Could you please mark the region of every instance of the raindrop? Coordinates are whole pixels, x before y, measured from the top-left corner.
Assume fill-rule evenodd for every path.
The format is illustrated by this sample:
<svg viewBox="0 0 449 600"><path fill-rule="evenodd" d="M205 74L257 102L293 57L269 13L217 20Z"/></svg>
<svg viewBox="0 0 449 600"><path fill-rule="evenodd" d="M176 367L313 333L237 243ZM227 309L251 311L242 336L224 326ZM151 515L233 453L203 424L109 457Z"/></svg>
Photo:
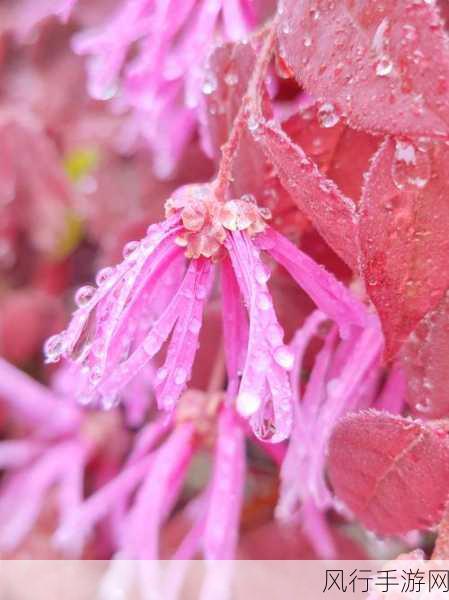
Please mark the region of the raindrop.
<svg viewBox="0 0 449 600"><path fill-rule="evenodd" d="M44 348L44 352L46 359L46 363L53 363L58 361L61 357L64 351L64 336L61 334L56 334L47 339Z"/></svg>
<svg viewBox="0 0 449 600"><path fill-rule="evenodd" d="M271 306L271 300L268 294L264 293L260 293L257 298L257 304L258 308L265 311L265 310L269 310Z"/></svg>
<svg viewBox="0 0 449 600"><path fill-rule="evenodd" d="M256 132L260 125L257 119L252 115L251 115L248 120L248 127L251 132Z"/></svg>
<svg viewBox="0 0 449 600"><path fill-rule="evenodd" d="M126 259L130 257L136 250L139 246L139 242L137 241L129 241L125 246L123 250L123 257Z"/></svg>
<svg viewBox="0 0 449 600"><path fill-rule="evenodd" d="M78 307L85 307L91 301L95 294L96 288L90 285L86 285L78 289L75 295L75 301Z"/></svg>
<svg viewBox="0 0 449 600"><path fill-rule="evenodd" d="M282 346L275 350L274 357L276 362L282 367L287 370L292 370L294 363L294 357L291 351L285 346Z"/></svg>
<svg viewBox="0 0 449 600"><path fill-rule="evenodd" d="M113 267L106 267L98 271L98 272L96 276L96 283L99 287L109 281L114 274L115 270Z"/></svg>
<svg viewBox="0 0 449 600"><path fill-rule="evenodd" d="M258 283L262 285L266 283L269 279L270 275L266 269L261 265L258 265L255 270L255 278Z"/></svg>
<svg viewBox="0 0 449 600"><path fill-rule="evenodd" d="M416 148L412 143L402 140L396 140L396 147L391 172L393 180L397 188L401 190L423 189L429 181L431 176L431 165L429 155L427 151Z"/></svg>
<svg viewBox="0 0 449 600"><path fill-rule="evenodd" d="M243 391L238 394L236 401L236 406L237 410L242 416L247 417L251 416L259 409L261 404L261 400L259 396L253 392L247 391Z"/></svg>
<svg viewBox="0 0 449 600"><path fill-rule="evenodd" d="M175 374L174 380L177 385L181 385L184 384L187 378L187 373L186 369L179 367L181 368L176 369Z"/></svg>
<svg viewBox="0 0 449 600"><path fill-rule="evenodd" d="M211 95L217 88L217 82L216 78L213 73L209 71L210 72L207 72L203 81L202 88L202 90L203 94L207 95Z"/></svg>
<svg viewBox="0 0 449 600"><path fill-rule="evenodd" d="M310 36L309 35L305 35L307 36L304 36L304 40L303 41L304 47L309 48L312 44L312 40Z"/></svg>
<svg viewBox="0 0 449 600"><path fill-rule="evenodd" d="M334 127L340 120L340 118L336 111L335 107L332 103L328 103L328 102L321 105L317 112L317 116L321 127L328 128Z"/></svg>
<svg viewBox="0 0 449 600"><path fill-rule="evenodd" d="M387 55L382 55L379 59L376 64L376 75L383 77L390 75L393 69L393 64L391 60Z"/></svg>
<svg viewBox="0 0 449 600"><path fill-rule="evenodd" d="M163 367L159 369L156 374L156 378L158 381L162 381L165 380L168 374L168 372L167 368Z"/></svg>
<svg viewBox="0 0 449 600"><path fill-rule="evenodd" d="M230 71L225 75L224 80L227 85L232 86L237 85L237 84L239 80L237 73Z"/></svg>

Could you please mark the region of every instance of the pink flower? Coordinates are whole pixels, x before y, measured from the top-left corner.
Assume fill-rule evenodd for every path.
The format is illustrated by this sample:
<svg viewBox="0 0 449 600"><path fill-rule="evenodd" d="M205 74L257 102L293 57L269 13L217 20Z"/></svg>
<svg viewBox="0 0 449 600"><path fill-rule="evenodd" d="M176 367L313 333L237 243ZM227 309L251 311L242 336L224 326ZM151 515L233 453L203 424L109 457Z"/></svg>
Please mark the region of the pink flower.
<svg viewBox="0 0 449 600"><path fill-rule="evenodd" d="M57 534L57 540L67 548L80 548L99 521L107 519L111 523L117 562L113 563L103 585L105 597L117 587L126 588L128 584L120 559L151 560L160 558L160 533L165 522L169 517L179 497L193 456L208 436L215 437L214 463L210 480L205 489L187 505L184 511L191 528L172 557L182 561L172 566L173 576L168 578L167 597L176 597L183 574L182 560L193 558L200 552L208 560L233 558L237 544L245 476L245 435L240 418L230 406L222 402L224 395L207 394L193 390L186 393L175 420L163 416L142 429L136 438L134 447L120 474L89 498L68 516ZM152 562L144 563L144 571L141 575L147 579L152 575ZM161 582L152 581L153 586ZM197 408L192 412L193 404Z"/></svg>
<svg viewBox="0 0 449 600"><path fill-rule="evenodd" d="M213 74L206 69L208 56L215 44L244 38L255 25L255 16L251 3L244 0L170 0L163 2L156 0L125 0L104 25L77 34L72 45L77 53L89 56L88 71L88 89L94 98L105 100L117 96L117 105L132 111L132 118L140 134L148 143L153 152L154 170L161 177L169 177L196 127L198 107L203 94L211 94L217 85ZM134 59L129 60L129 54L134 47L137 51Z"/></svg>
<svg viewBox="0 0 449 600"><path fill-rule="evenodd" d="M204 307L215 280L216 271L220 268L223 305L223 330L229 382L229 396L240 414L248 418L255 433L261 439L276 442L288 438L293 422L293 405L289 374L295 359L283 340L284 334L277 320L268 286L269 272L264 260L266 254L283 266L319 307L339 328L343 339L350 337L354 328L364 328L368 322L366 309L331 275L266 224L270 212L258 207L252 197L220 202L212 185L184 186L166 204L167 219L163 223L151 226L146 237L125 247L123 262L116 267L104 269L97 277L98 287L84 286L75 294L78 307L66 331L49 339L46 345L47 361L56 361L62 356L83 366L87 382L82 391L83 401L113 405L122 389L154 358L164 361L155 378L155 391L159 408L173 410L190 377L197 347Z"/></svg>
<svg viewBox="0 0 449 600"><path fill-rule="evenodd" d="M366 328L345 339L339 340L335 327L331 327L324 340L322 348L316 358L303 394L301 390L300 378L305 353L311 341L326 322L326 316L320 311L314 311L296 334L290 345L294 357L294 368L290 376L295 398L295 423L289 442L288 450L282 466L280 496L276 512L281 521L301 521L307 535L318 554L324 558L330 558L336 555L335 545L324 514L327 509L339 507L328 486L326 479L326 465L328 441L336 422L348 411L374 406L396 412L401 410L405 397L404 375L397 367L393 368L379 393L383 376L382 359L384 340L378 319L374 314L370 316Z"/></svg>
<svg viewBox="0 0 449 600"><path fill-rule="evenodd" d="M0 488L0 550L8 552L16 548L33 528L43 507L47 504L51 488L58 486L57 504L60 518L66 518L82 500L84 469L93 449L92 443L81 432L82 417L76 405L65 402L55 393L33 380L0 358L0 402L5 404L9 414L30 432L25 438L0 441L0 469L5 471Z"/></svg>

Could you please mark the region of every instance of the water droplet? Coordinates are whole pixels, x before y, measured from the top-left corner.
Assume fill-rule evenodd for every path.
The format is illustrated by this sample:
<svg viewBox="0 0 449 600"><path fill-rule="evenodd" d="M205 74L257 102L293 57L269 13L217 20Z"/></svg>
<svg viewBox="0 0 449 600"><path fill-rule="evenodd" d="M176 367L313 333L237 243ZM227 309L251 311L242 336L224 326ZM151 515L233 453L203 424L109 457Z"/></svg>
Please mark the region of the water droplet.
<svg viewBox="0 0 449 600"><path fill-rule="evenodd" d="M115 270L114 267L105 267L98 272L96 276L96 283L99 287L100 286L104 284L111 279L114 274Z"/></svg>
<svg viewBox="0 0 449 600"><path fill-rule="evenodd" d="M247 417L251 416L259 409L261 404L261 400L259 396L253 392L247 391L243 391L238 394L236 401L236 406L237 410L242 416Z"/></svg>
<svg viewBox="0 0 449 600"><path fill-rule="evenodd" d="M166 379L168 372L167 368L163 367L162 367L157 371L156 375L156 379L160 382Z"/></svg>
<svg viewBox="0 0 449 600"><path fill-rule="evenodd" d="M396 187L401 190L414 189L421 189L425 187L429 181L431 176L431 165L428 152L417 148L410 142L403 140L396 140L396 145L391 174Z"/></svg>
<svg viewBox="0 0 449 600"><path fill-rule="evenodd" d="M202 84L202 90L203 94L207 95L211 95L217 88L217 81L215 75L211 72L210 71L206 73L206 74Z"/></svg>
<svg viewBox="0 0 449 600"><path fill-rule="evenodd" d="M75 295L75 300L76 304L80 307L84 307L89 304L96 292L96 288L90 285L86 285L78 289Z"/></svg>
<svg viewBox="0 0 449 600"><path fill-rule="evenodd" d="M237 73L230 71L225 75L224 80L227 85L232 86L237 85L237 84L239 80Z"/></svg>
<svg viewBox="0 0 449 600"><path fill-rule="evenodd" d="M260 293L257 297L257 304L258 308L265 311L265 310L269 310L271 306L271 300L268 294L264 293Z"/></svg>
<svg viewBox="0 0 449 600"><path fill-rule="evenodd" d="M294 356L290 350L285 346L281 346L275 350L274 355L275 361L282 367L287 370L292 370L294 363Z"/></svg>
<svg viewBox="0 0 449 600"><path fill-rule="evenodd" d="M340 118L336 111L335 106L331 103L328 102L321 105L317 112L318 121L322 127L326 128L330 128L335 126L340 120Z"/></svg>
<svg viewBox="0 0 449 600"><path fill-rule="evenodd" d="M95 76L95 75L89 78L88 85L88 89L89 93L93 98L97 100L106 101L110 100L116 96L119 90L119 86L117 82L113 81L105 83L105 82L101 80L101 76ZM95 70L98 71L96 64L95 66Z"/></svg>
<svg viewBox="0 0 449 600"><path fill-rule="evenodd" d="M304 36L304 40L303 41L304 47L309 48L312 44L312 40L310 36L309 35L305 35L307 36Z"/></svg>
<svg viewBox="0 0 449 600"><path fill-rule="evenodd" d="M387 55L382 55L378 60L376 64L376 74L382 77L389 76L393 69L393 64L391 60Z"/></svg>
<svg viewBox="0 0 449 600"><path fill-rule="evenodd" d="M269 273L264 266L260 265L258 265L255 270L255 278L258 283L262 285L266 283L269 279L270 275Z"/></svg>
<svg viewBox="0 0 449 600"><path fill-rule="evenodd" d="M154 356L157 352L159 348L160 345L158 337L154 334L152 333L147 336L147 337L143 345L145 352L151 356Z"/></svg>
<svg viewBox="0 0 449 600"><path fill-rule="evenodd" d="M63 334L56 334L47 339L44 346L44 352L46 359L46 363L53 363L58 361L61 357L65 349L64 338Z"/></svg>
<svg viewBox="0 0 449 600"><path fill-rule="evenodd" d="M130 257L136 250L139 246L139 242L137 241L129 241L125 246L123 250L123 257L126 259Z"/></svg>
<svg viewBox="0 0 449 600"><path fill-rule="evenodd" d="M256 132L260 125L257 119L252 115L251 115L248 120L248 128L252 133Z"/></svg>
<svg viewBox="0 0 449 600"><path fill-rule="evenodd" d="M179 367L181 368L176 369L175 374L174 380L177 385L181 385L184 384L187 378L187 373L186 369Z"/></svg>

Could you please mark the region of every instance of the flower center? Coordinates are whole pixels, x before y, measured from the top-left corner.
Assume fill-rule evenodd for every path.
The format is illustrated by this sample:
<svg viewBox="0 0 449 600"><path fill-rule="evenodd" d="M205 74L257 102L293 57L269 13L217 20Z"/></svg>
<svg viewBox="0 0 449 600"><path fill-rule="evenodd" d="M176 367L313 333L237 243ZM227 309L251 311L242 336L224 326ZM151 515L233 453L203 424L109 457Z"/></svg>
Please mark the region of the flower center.
<svg viewBox="0 0 449 600"><path fill-rule="evenodd" d="M169 217L179 213L183 229L175 242L186 249L185 255L189 258L198 258L202 256L219 260L222 248L229 231L244 231L251 237L264 231L266 227L266 221L271 218L271 212L266 208L260 208L257 204L254 196L247 194L238 199L232 199L222 203L216 199L212 185L205 185L186 186L177 191L166 203L166 216Z"/></svg>

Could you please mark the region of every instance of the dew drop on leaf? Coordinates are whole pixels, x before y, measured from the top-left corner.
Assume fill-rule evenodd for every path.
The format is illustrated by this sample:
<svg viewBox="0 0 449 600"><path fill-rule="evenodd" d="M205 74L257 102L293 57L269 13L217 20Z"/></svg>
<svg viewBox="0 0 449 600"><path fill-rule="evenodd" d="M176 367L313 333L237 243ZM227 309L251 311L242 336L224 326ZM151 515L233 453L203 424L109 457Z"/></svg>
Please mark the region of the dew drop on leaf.
<svg viewBox="0 0 449 600"><path fill-rule="evenodd" d="M387 55L382 55L379 59L376 64L376 74L381 77L389 76L392 72L393 68L393 64L391 60Z"/></svg>
<svg viewBox="0 0 449 600"><path fill-rule="evenodd" d="M431 176L431 164L429 155L427 151L418 149L410 142L402 140L396 140L396 144L394 158L392 165L392 178L397 188L401 190L413 190L425 188Z"/></svg>
<svg viewBox="0 0 449 600"><path fill-rule="evenodd" d="M317 114L318 119L321 126L325 128L330 128L335 126L340 120L340 118L336 111L335 107L332 103L326 102L318 109Z"/></svg>

